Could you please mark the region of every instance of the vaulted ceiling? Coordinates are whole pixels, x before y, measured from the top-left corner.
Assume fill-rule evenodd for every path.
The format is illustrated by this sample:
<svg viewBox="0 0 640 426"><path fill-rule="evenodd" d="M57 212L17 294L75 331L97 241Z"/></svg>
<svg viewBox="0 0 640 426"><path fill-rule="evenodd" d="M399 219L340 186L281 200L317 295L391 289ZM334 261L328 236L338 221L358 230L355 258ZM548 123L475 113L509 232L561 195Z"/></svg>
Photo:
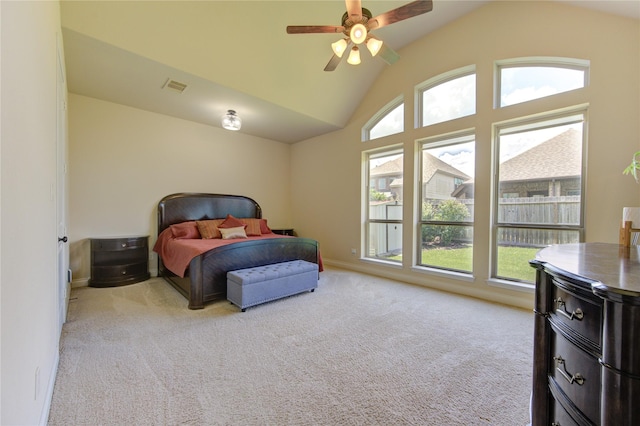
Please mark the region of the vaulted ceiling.
<svg viewBox="0 0 640 426"><path fill-rule="evenodd" d="M229 109L235 109L244 121L240 132L286 143L293 143L343 128L380 73L389 65L365 51L361 65L353 66L343 61L334 72L322 71L332 55L330 44L340 38L342 34L286 34L286 25L339 25L346 8L343 0L251 1L62 1L61 9L68 88L70 92L218 127L222 115ZM433 0L433 11L374 31L376 36L402 55L403 47L492 0ZM570 3L640 19L640 1L566 1ZM363 4L374 16L408 3L404 1L363 0ZM182 93L164 86L169 79L188 85Z"/></svg>

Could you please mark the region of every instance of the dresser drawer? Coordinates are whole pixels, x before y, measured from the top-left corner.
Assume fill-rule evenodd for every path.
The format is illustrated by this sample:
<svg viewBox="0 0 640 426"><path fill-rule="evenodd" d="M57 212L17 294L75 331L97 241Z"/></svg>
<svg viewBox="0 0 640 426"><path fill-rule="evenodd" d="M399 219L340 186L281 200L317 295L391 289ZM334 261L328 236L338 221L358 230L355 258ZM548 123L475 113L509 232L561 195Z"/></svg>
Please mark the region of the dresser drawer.
<svg viewBox="0 0 640 426"><path fill-rule="evenodd" d="M574 420L567 411L562 405L559 401L553 400L551 403L551 410L550 417L551 421L550 424L556 426L583 426Z"/></svg>
<svg viewBox="0 0 640 426"><path fill-rule="evenodd" d="M95 251L114 251L131 249L140 248L146 248L148 243L146 238L131 237L133 238L125 238L103 239L91 239L91 249Z"/></svg>
<svg viewBox="0 0 640 426"><path fill-rule="evenodd" d="M97 281L120 280L128 277L148 274L148 263L146 262L125 265L105 266L94 266L92 271L93 273L93 279Z"/></svg>
<svg viewBox="0 0 640 426"><path fill-rule="evenodd" d="M595 297L579 294L579 290L572 291L571 285L554 277L552 292L552 303L551 314L554 323L559 323L565 326L570 332L574 332L591 344L599 354L602 350L602 339L603 305L601 299Z"/></svg>
<svg viewBox="0 0 640 426"><path fill-rule="evenodd" d="M560 330L552 326L550 347L551 355L548 373L549 378L585 416L595 423L599 423L600 415L601 373L601 368L597 358L581 349L567 339Z"/></svg>

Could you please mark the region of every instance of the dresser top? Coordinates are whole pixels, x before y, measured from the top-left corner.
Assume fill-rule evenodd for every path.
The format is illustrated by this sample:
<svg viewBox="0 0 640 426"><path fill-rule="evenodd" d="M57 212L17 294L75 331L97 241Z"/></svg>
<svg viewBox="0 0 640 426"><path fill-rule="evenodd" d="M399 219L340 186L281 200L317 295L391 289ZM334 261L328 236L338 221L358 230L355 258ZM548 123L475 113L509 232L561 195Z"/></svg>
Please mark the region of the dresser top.
<svg viewBox="0 0 640 426"><path fill-rule="evenodd" d="M535 261L551 266L556 269L590 282L594 292L603 297L618 300L622 298L640 298L640 246L633 246L626 248L619 244L596 243L580 243L578 244L563 244L550 246L539 251L536 256Z"/></svg>

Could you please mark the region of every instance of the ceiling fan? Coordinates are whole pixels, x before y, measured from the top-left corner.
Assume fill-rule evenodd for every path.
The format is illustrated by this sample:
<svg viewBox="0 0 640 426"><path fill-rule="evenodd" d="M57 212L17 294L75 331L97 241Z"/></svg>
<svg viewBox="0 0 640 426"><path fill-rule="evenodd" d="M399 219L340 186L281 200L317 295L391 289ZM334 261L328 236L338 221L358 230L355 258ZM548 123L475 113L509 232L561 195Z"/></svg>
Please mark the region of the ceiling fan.
<svg viewBox="0 0 640 426"><path fill-rule="evenodd" d="M348 63L355 65L360 63L359 45L364 43L373 56L378 55L389 64L393 64L400 58L396 52L370 33L373 30L431 11L433 7L432 0L417 0L374 17L368 9L362 8L361 0L345 0L347 11L343 14L341 26L286 26L287 34L326 33L343 33L346 37L331 44L334 54L323 71L334 71L339 64L345 52L349 51Z"/></svg>

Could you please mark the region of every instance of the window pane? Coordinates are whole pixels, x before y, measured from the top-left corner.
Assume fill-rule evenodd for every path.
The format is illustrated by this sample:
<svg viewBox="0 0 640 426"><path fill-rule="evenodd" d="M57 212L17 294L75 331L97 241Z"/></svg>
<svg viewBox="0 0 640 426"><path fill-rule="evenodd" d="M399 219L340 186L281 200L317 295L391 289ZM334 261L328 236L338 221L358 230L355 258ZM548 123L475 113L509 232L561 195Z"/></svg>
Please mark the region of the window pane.
<svg viewBox="0 0 640 426"><path fill-rule="evenodd" d="M422 92L422 127L450 120L461 117L475 114L476 94L476 78L475 73L447 81L432 87Z"/></svg>
<svg viewBox="0 0 640 426"><path fill-rule="evenodd" d="M395 153L369 159L369 180L372 184L369 195L370 204L369 213L369 218L374 219L386 219L385 206L401 201L403 181L403 155ZM402 213L398 219L402 220Z"/></svg>
<svg viewBox="0 0 640 426"><path fill-rule="evenodd" d="M402 262L402 224L398 223L369 223L368 230L369 240L367 257L381 259L398 262Z"/></svg>
<svg viewBox="0 0 640 426"><path fill-rule="evenodd" d="M499 180L498 223L548 224L557 225L580 225L581 213L581 198L580 194L581 188L582 160L582 123L521 132L513 134L499 136Z"/></svg>
<svg viewBox="0 0 640 426"><path fill-rule="evenodd" d="M529 262L540 249L552 244L562 244L575 243L579 242L579 232L570 230L551 230L508 227L510 228L499 227L497 239L498 244L497 251L497 277L502 278L520 281L535 282L535 270L529 266Z"/></svg>
<svg viewBox="0 0 640 426"><path fill-rule="evenodd" d="M473 228L469 226L443 225L421 225L421 232L422 236L421 240L422 244L421 257L418 263L421 265L466 272L472 272L473 255Z"/></svg>
<svg viewBox="0 0 640 426"><path fill-rule="evenodd" d="M402 103L380 119L369 131L369 140L403 132L404 130L404 103Z"/></svg>
<svg viewBox="0 0 640 426"><path fill-rule="evenodd" d="M368 159L369 186L369 202L367 216L366 257L381 259L398 262L402 262L402 232L403 206L402 200L403 180L403 156L397 151L374 155L370 155Z"/></svg>
<svg viewBox="0 0 640 426"><path fill-rule="evenodd" d="M500 106L502 107L548 96L584 87L585 77L585 70L556 67L535 66L521 67L505 67L500 69L501 92L500 97Z"/></svg>
<svg viewBox="0 0 640 426"><path fill-rule="evenodd" d="M527 264L539 249L550 244L579 242L582 223L582 172L583 162L582 147L583 143L582 130L582 114L574 116L538 123L533 125L500 129L498 139L499 158L496 215L497 228L496 241L496 269L493 276L519 281L533 282L535 278L534 270ZM522 224L531 225L527 227L517 226Z"/></svg>
<svg viewBox="0 0 640 426"><path fill-rule="evenodd" d="M475 154L475 142L473 136L464 136L451 139L436 141L437 146L423 145L421 160L421 170L420 183L422 204L420 234L421 250L417 261L419 265L468 272L472 271L473 226L474 186L473 182Z"/></svg>

